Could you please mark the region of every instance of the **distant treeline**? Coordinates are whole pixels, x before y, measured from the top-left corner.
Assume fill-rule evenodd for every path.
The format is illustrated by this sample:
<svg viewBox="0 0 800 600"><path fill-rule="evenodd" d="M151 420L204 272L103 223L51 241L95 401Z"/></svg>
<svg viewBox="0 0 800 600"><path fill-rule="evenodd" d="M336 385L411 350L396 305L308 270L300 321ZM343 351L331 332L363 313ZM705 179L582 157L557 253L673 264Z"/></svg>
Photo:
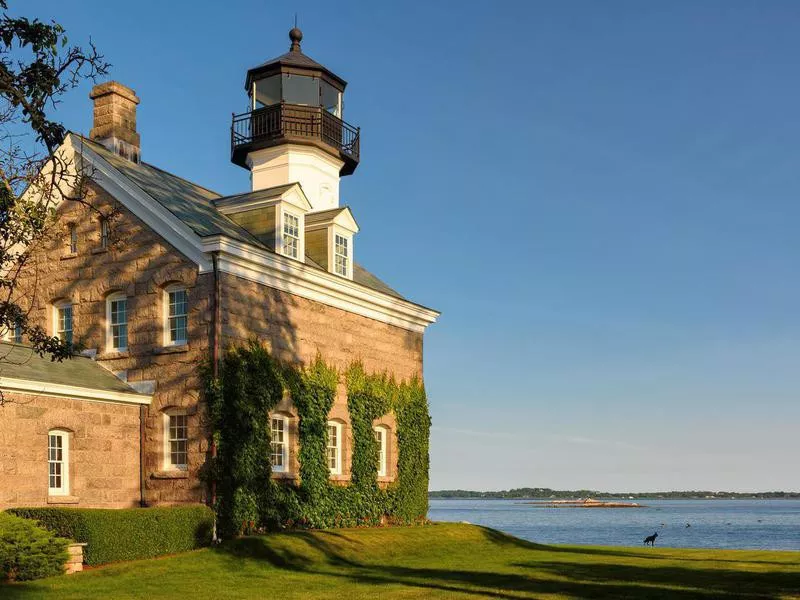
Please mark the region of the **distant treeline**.
<svg viewBox="0 0 800 600"><path fill-rule="evenodd" d="M729 499L733 498L762 499L800 499L800 492L789 492L779 491L748 493L716 491L676 491L654 492L603 492L595 490L555 490L548 488L518 488L504 491L485 492L464 490L445 490L429 492L429 498L454 498L521 499L540 498L557 499L594 498L632 498L639 499L643 498L686 499Z"/></svg>

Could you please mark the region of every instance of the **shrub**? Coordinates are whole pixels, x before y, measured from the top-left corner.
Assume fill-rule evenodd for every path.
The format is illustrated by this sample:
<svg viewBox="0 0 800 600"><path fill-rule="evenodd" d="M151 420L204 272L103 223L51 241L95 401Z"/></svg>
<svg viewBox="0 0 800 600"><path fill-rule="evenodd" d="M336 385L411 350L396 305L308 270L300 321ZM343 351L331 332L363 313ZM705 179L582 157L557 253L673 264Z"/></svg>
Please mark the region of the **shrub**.
<svg viewBox="0 0 800 600"><path fill-rule="evenodd" d="M69 540L60 538L36 525L33 521L0 512L0 579L22 581L62 574L68 557L66 550Z"/></svg>
<svg viewBox="0 0 800 600"><path fill-rule="evenodd" d="M214 515L211 509L202 505L179 507L119 509L42 508L15 508L8 511L18 516L36 520L44 528L61 536L87 543L84 552L84 561L91 566L112 562L148 558L195 549L211 544Z"/></svg>

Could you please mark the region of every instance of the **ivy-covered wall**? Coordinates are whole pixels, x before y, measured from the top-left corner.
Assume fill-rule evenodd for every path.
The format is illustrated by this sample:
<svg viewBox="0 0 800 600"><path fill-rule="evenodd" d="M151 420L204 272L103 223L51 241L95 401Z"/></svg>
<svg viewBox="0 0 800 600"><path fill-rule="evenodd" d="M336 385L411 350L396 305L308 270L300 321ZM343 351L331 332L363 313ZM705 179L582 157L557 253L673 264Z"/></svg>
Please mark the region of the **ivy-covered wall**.
<svg viewBox="0 0 800 600"><path fill-rule="evenodd" d="M218 453L208 472L216 484L218 531L224 538L252 529L282 527L336 527L387 523L409 524L424 520L427 510L430 417L423 383L417 379L397 383L389 374L368 374L360 363L353 363L343 375L319 358L305 368L279 365L260 342L252 341L244 346L230 348L224 353L216 380L206 369L206 394ZM271 479L269 414L282 399L286 389L299 416L299 482L285 482ZM351 480L345 485L332 482L326 460L327 424L341 375L345 381L352 436ZM377 469L379 450L373 431L373 422L390 412L396 416L398 479L385 487L379 486Z"/></svg>

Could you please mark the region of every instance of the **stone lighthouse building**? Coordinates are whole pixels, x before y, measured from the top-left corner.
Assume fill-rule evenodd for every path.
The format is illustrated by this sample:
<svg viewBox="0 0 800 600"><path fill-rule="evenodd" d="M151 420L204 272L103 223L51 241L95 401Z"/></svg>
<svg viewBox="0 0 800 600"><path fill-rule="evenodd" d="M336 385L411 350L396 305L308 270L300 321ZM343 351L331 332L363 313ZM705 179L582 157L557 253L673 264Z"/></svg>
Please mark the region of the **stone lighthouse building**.
<svg viewBox="0 0 800 600"><path fill-rule="evenodd" d="M32 354L19 332L7 332L1 346L9 359L0 366L0 385L7 402L0 410L0 507L50 505L93 507L131 507L210 501L208 486L202 475L211 453L211 434L199 366L218 360L226 349L257 341L281 364L302 368L319 357L342 373L356 361L369 373L385 373L402 382L423 375L423 334L439 313L403 296L363 266L357 243L359 224L340 193L339 178L354 174L360 162L361 131L344 120L345 80L301 51L302 33L296 28L290 32L290 51L249 70L244 81L250 110L232 117L231 161L249 172L249 186L241 193L227 197L147 163L147 139L137 131L137 94L116 81L93 88L94 122L89 137L69 133L60 152L90 176L86 204L64 201L58 206L54 235L40 248L33 249L18 302L50 333L75 344L76 356L59 364ZM299 482L301 416L289 396L270 414L272 477ZM331 481L342 486L350 485L353 434L345 381L341 377L330 413L326 449ZM397 415L389 409L373 421L380 454L377 477L381 485L393 485L398 473Z"/></svg>

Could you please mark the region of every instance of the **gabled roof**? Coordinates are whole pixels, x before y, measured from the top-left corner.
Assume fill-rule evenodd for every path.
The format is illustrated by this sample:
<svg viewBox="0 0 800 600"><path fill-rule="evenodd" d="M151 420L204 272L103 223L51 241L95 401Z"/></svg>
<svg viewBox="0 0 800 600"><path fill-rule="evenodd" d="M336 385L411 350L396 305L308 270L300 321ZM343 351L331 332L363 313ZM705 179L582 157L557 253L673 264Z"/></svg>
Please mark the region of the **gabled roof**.
<svg viewBox="0 0 800 600"><path fill-rule="evenodd" d="M311 206L304 192L300 183L290 183L246 193L223 197L217 199L213 201L215 207L226 215L243 208L269 205L279 200L283 200L295 205L305 212L310 210Z"/></svg>
<svg viewBox="0 0 800 600"><path fill-rule="evenodd" d="M82 136L75 136L85 145L107 162L117 171L180 220L201 238L220 235L273 252L274 251L216 208L215 201L229 198L194 183L144 162L134 163L110 151L103 145ZM359 264L354 262L353 281L370 289L405 300L405 298ZM291 189L296 183L286 185L241 195L282 193L279 188ZM305 263L318 269L325 270L308 256Z"/></svg>
<svg viewBox="0 0 800 600"><path fill-rule="evenodd" d="M317 225L326 225L331 222L341 226L355 233L359 232L359 227L348 205L325 210L313 212L306 214L305 219L306 227Z"/></svg>
<svg viewBox="0 0 800 600"><path fill-rule="evenodd" d="M0 342L0 355L2 362L0 369L0 388L7 390L33 394L85 397L94 397L98 399L114 399L142 403L149 403L151 397L136 390L88 357L76 356L59 362L38 355L28 346L6 342Z"/></svg>

